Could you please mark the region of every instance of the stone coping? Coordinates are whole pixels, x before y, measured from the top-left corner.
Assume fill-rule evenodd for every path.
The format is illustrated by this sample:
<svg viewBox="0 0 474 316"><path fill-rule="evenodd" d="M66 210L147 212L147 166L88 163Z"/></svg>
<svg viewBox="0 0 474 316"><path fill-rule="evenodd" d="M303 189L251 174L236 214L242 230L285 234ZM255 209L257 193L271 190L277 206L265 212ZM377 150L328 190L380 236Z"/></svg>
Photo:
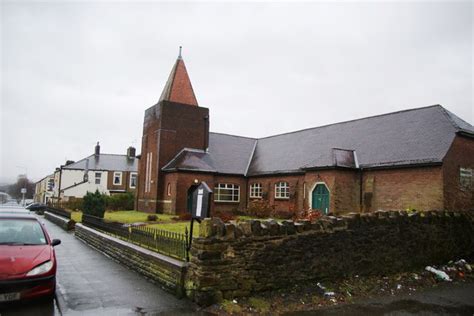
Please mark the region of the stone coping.
<svg viewBox="0 0 474 316"><path fill-rule="evenodd" d="M152 257L157 260L164 262L177 267L181 269L186 267L187 263L175 259L156 252L150 250L139 246L121 239L104 233L79 223L75 225L82 229L87 231L92 234L96 234L102 238L107 239L111 241L126 247L133 249L133 250L148 256Z"/></svg>

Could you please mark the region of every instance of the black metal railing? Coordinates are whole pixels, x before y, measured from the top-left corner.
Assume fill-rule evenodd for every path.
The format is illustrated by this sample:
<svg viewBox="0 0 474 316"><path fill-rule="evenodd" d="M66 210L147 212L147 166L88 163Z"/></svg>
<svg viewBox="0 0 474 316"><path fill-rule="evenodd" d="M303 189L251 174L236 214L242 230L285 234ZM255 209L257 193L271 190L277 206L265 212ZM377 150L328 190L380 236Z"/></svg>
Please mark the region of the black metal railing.
<svg viewBox="0 0 474 316"><path fill-rule="evenodd" d="M58 208L49 206L47 207L46 207L45 211L47 211L56 215L68 218L69 220L71 217L71 213L63 209Z"/></svg>
<svg viewBox="0 0 474 316"><path fill-rule="evenodd" d="M89 227L97 229L138 245L180 260L189 260L188 253L188 232L186 227L184 234L172 232L164 230L143 226L125 226L124 224L115 222L108 222L101 218L85 214L82 215L82 223Z"/></svg>

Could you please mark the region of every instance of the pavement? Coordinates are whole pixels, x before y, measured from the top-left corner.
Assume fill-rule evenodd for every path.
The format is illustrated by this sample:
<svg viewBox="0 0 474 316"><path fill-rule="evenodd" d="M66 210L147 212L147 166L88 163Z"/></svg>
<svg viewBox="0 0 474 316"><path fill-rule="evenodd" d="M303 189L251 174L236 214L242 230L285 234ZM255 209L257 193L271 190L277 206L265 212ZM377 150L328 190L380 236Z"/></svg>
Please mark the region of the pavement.
<svg viewBox="0 0 474 316"><path fill-rule="evenodd" d="M58 264L56 298L54 302L32 302L19 304L0 311L0 316L13 315L162 315L196 315L196 306L186 299L178 299L155 284L133 271L128 269L87 245L74 237L73 233L68 233L52 223L41 218L45 224L51 238L60 239L62 243L55 247Z"/></svg>

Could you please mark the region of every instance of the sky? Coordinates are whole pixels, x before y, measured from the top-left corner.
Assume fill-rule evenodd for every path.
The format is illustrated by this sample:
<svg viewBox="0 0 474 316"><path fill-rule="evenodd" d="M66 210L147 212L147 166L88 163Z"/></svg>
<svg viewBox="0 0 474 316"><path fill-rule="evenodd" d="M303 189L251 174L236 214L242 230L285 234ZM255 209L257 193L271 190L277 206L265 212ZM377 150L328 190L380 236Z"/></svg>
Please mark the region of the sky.
<svg viewBox="0 0 474 316"><path fill-rule="evenodd" d="M140 150L144 111L157 102L178 54L178 47L183 45L183 56L199 105L210 108L211 131L251 137L261 137L406 109L439 104L474 125L473 62L473 2L437 1L360 2L356 1L322 2L189 2L39 1L1 1L0 183L15 181L18 174L25 173L36 182L67 160L79 160L93 153L96 142L100 141L102 153L124 154L130 145Z"/></svg>

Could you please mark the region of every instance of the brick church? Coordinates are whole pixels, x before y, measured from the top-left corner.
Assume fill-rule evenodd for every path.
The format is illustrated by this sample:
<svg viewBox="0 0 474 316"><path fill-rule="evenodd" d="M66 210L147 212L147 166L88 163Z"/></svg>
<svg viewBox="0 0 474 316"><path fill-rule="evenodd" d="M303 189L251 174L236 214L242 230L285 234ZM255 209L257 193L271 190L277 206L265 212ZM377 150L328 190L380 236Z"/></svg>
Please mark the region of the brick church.
<svg viewBox="0 0 474 316"><path fill-rule="evenodd" d="M429 210L433 209L474 210L474 127L439 105L412 109L323 126L257 139L210 132L210 109L198 105L183 59L179 56L167 81L158 103L145 111L138 181L137 207L140 211L177 214L188 211L188 195L194 185L204 180L213 191L211 211L245 211L253 201L263 201L279 212L293 212L297 210L316 209L324 213L365 212L381 209L406 209Z"/></svg>

